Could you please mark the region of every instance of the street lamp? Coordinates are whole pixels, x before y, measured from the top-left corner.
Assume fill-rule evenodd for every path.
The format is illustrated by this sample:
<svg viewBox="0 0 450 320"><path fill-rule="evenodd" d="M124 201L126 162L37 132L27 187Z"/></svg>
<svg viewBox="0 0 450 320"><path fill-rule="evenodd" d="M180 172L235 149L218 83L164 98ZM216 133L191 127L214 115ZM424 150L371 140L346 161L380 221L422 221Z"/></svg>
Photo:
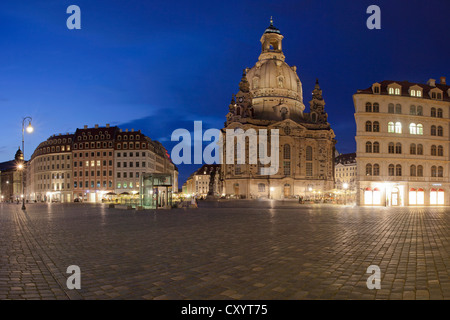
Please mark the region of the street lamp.
<svg viewBox="0 0 450 320"><path fill-rule="evenodd" d="M27 124L26 131L31 134L34 130L34 129L31 125L32 118L30 117L24 117L22 123L22 146L23 160L23 164L19 164L19 168L22 172L22 192L23 196L22 198L23 202L22 206L22 210L26 210L25 203L25 183L24 179L25 175L24 176L25 166L25 153L24 146L25 126L25 122L28 121L28 126Z"/></svg>
<svg viewBox="0 0 450 320"><path fill-rule="evenodd" d="M345 206L347 203L347 195L348 183L344 183L343 186L343 187L345 191Z"/></svg>

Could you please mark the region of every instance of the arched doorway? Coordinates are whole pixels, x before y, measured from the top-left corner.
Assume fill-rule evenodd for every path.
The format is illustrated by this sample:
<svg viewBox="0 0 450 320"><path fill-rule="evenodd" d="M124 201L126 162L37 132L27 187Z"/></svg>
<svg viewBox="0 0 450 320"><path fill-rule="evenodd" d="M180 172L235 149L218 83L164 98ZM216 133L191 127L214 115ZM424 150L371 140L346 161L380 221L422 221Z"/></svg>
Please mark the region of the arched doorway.
<svg viewBox="0 0 450 320"><path fill-rule="evenodd" d="M239 185L240 184L236 183L234 185L234 192L235 196L239 196Z"/></svg>
<svg viewBox="0 0 450 320"><path fill-rule="evenodd" d="M399 189L396 187L392 189L391 196L391 206L399 206L400 201L399 196Z"/></svg>

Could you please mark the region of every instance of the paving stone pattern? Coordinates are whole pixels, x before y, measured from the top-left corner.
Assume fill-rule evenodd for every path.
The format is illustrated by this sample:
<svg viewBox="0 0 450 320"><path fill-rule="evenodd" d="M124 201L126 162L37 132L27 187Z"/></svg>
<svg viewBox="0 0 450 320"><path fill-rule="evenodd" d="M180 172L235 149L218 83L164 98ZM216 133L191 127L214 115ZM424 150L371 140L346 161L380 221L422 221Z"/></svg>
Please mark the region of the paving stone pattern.
<svg viewBox="0 0 450 320"><path fill-rule="evenodd" d="M224 202L200 202L199 209L148 210L138 211L111 209L104 205L76 204L29 204L25 213L18 204L0 204L0 299L193 299L238 299L263 300L345 299L450 299L450 208L365 208L325 205L300 205L294 202L248 201L228 201ZM69 290L66 285L67 269L71 265L78 265L81 270L81 290ZM366 283L369 276L366 272L369 265L379 265L381 272L381 290L368 290Z"/></svg>

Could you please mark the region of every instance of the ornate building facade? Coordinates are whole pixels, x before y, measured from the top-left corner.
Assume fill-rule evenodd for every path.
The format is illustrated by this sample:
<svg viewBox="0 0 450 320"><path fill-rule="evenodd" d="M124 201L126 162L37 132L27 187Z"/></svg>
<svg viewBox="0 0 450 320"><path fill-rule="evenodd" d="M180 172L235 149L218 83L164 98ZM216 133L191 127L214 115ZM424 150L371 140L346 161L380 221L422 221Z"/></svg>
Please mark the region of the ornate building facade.
<svg viewBox="0 0 450 320"><path fill-rule="evenodd" d="M13 202L22 201L23 189L23 181L27 178L23 175L27 173L23 169L27 164L24 160L23 152L19 148L15 155L14 160L9 161L0 163L0 202ZM19 166L22 165L23 167Z"/></svg>
<svg viewBox="0 0 450 320"><path fill-rule="evenodd" d="M433 206L450 204L449 194L450 190L449 177L450 152L448 142L450 138L450 86L446 85L446 80L443 76L438 84L432 78L425 84L413 83L406 81L384 81L375 83L369 88L357 91L353 97L355 109L357 156L358 185L357 200L359 205L368 206Z"/></svg>
<svg viewBox="0 0 450 320"><path fill-rule="evenodd" d="M248 160L243 164L222 164L223 193L242 198L260 198L283 199L299 196L307 196L313 190L317 192L325 192L334 188L334 171L335 135L327 120L327 114L324 109L325 103L317 80L309 105L310 113L305 112L302 84L297 74L297 67L286 64L282 46L283 36L272 21L261 37L262 51L254 67L245 69L239 87L239 92L232 98L223 131L225 141L227 129L254 129L279 130L279 161L278 172L273 175L261 175L262 165L258 158L257 164L250 164ZM226 147L224 147L224 160L226 157ZM247 143L246 150L248 155L249 146Z"/></svg>
<svg viewBox="0 0 450 320"><path fill-rule="evenodd" d="M183 190L184 193L190 195L194 195L198 197L206 197L211 190L213 192L213 196L217 197L221 196L222 186L220 175L220 165L216 164L205 164L188 177L185 190Z"/></svg>

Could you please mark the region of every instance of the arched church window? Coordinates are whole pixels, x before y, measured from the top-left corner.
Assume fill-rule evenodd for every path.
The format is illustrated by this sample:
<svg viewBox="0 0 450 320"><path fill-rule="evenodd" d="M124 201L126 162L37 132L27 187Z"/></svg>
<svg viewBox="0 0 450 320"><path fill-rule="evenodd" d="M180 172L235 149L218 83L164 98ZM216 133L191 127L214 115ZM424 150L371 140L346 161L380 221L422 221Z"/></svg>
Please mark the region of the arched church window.
<svg viewBox="0 0 450 320"><path fill-rule="evenodd" d="M284 159L290 159L291 155L290 146L291 145L288 144L284 145L284 151L283 149Z"/></svg>
<svg viewBox="0 0 450 320"><path fill-rule="evenodd" d="M310 146L309 145L306 149L306 161L312 161L312 147Z"/></svg>

